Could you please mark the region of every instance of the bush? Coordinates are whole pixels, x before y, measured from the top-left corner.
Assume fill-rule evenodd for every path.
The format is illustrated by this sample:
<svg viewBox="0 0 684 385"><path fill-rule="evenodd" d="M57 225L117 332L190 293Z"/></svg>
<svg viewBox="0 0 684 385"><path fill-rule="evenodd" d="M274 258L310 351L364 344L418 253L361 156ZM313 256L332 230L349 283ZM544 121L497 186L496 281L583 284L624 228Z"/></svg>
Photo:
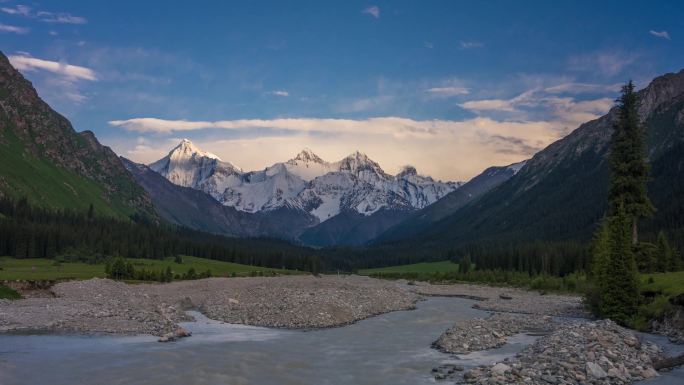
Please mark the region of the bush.
<svg viewBox="0 0 684 385"><path fill-rule="evenodd" d="M21 295L16 291L15 290L3 285L0 285L0 299L6 299L13 300L20 299Z"/></svg>

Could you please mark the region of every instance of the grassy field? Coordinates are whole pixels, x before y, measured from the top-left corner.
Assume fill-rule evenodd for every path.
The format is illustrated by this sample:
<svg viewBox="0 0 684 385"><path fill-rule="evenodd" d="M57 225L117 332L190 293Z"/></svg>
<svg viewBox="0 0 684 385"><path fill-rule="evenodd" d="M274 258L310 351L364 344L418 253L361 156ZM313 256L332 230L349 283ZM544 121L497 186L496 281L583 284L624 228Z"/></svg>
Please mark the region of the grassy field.
<svg viewBox="0 0 684 385"><path fill-rule="evenodd" d="M684 271L677 272L660 273L646 274L641 274L642 286L642 290L646 290L654 292L660 292L665 295L670 296L675 296L684 293ZM652 278L653 283L649 283L650 278Z"/></svg>
<svg viewBox="0 0 684 385"><path fill-rule="evenodd" d="M0 280L48 280L71 279L87 279L95 277L105 278L105 264L67 263L57 264L54 260L42 259L18 259L7 257L0 257ZM174 274L183 274L193 267L198 274L210 269L213 276L232 276L233 272L237 276L248 276L253 273L301 274L300 272L288 270L266 268L192 257L184 256L182 264L176 264L172 257L165 260L135 259L128 259L134 266L136 270L143 269L156 271L163 270L170 266Z"/></svg>
<svg viewBox="0 0 684 385"><path fill-rule="evenodd" d="M419 263L407 265L392 266L388 267L368 269L359 270L358 274L367 275L387 273L425 273L448 272L458 271L458 264L448 261L441 261L439 262L433 262Z"/></svg>

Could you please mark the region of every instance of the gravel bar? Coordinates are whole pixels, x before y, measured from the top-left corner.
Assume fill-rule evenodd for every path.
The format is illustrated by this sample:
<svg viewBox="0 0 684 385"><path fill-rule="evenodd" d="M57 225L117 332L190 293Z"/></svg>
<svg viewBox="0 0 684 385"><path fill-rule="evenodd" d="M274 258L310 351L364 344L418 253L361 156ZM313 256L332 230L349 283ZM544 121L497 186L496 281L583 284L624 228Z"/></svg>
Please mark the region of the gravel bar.
<svg viewBox="0 0 684 385"><path fill-rule="evenodd" d="M0 301L0 332L21 331L80 332L167 335L178 331L178 322L193 320L185 312L190 309L197 309L211 319L225 322L261 326L289 328L320 328L341 326L383 313L414 308L420 296L392 282L359 276L283 276L279 277L215 278L159 284L130 284L104 279L96 279L59 283L52 287L55 298L29 298L13 301Z"/></svg>
<svg viewBox="0 0 684 385"><path fill-rule="evenodd" d="M542 294L538 292L506 287L497 287L468 284L446 284L440 285L416 282L413 290L419 294L429 296L442 296L467 298L480 301L472 306L478 309L497 312L517 313L582 318L589 318L590 315L583 305L581 297L576 295Z"/></svg>

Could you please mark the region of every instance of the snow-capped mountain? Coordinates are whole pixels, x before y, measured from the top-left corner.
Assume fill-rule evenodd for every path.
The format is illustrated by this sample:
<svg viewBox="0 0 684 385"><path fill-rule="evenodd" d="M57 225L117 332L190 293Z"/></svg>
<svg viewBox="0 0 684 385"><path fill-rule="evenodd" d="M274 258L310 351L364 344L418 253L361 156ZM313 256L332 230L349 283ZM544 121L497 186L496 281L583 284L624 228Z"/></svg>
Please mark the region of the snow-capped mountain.
<svg viewBox="0 0 684 385"><path fill-rule="evenodd" d="M151 164L150 168L175 184L204 191L223 204L250 213L273 210L283 207L302 210L316 217L321 222L333 217L343 211L352 211L368 216L381 209L394 210L413 210L425 207L461 186L461 182L446 182L436 181L429 177L419 175L413 167L408 166L395 176L385 173L379 165L363 153L357 152L337 162L326 162L307 148L288 161L275 164L260 171L246 172L210 153L204 152L195 146L189 140L185 139L165 157Z"/></svg>

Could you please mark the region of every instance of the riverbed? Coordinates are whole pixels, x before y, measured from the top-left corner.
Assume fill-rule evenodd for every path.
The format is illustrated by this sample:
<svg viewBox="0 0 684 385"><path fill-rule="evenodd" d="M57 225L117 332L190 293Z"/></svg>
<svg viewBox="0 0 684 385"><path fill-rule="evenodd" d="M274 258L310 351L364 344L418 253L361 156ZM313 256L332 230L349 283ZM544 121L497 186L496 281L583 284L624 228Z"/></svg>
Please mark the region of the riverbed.
<svg viewBox="0 0 684 385"><path fill-rule="evenodd" d="M513 355L537 337L516 334L503 348L473 353L457 358L430 348L430 344L446 329L458 321L487 315L484 311L471 308L473 301L459 298L430 298L419 303L416 310L392 312L338 328L307 330L277 329L227 324L210 320L198 313L191 313L198 321L182 324L194 334L177 342L164 344L155 342L157 337L147 336L74 335L0 335L0 385L41 384L251 384L263 385L388 384L434 384L431 368L444 363L457 363L466 367L495 363ZM679 383L681 377L672 377L676 382L668 381L668 375L647 383L662 385Z"/></svg>
<svg viewBox="0 0 684 385"><path fill-rule="evenodd" d="M416 310L393 312L342 327L304 331L222 324L193 313L199 322L182 324L194 334L175 343L161 344L153 337L49 335L0 335L0 384L9 385L49 383L55 385L99 383L116 384L288 384L434 384L430 369L441 363L454 361L452 357L430 348L430 344L447 328L456 321L487 315L482 311L471 308L472 300L449 298L432 298L419 303ZM504 348L475 354L462 361L467 366L493 362L516 352L535 337L517 336Z"/></svg>

